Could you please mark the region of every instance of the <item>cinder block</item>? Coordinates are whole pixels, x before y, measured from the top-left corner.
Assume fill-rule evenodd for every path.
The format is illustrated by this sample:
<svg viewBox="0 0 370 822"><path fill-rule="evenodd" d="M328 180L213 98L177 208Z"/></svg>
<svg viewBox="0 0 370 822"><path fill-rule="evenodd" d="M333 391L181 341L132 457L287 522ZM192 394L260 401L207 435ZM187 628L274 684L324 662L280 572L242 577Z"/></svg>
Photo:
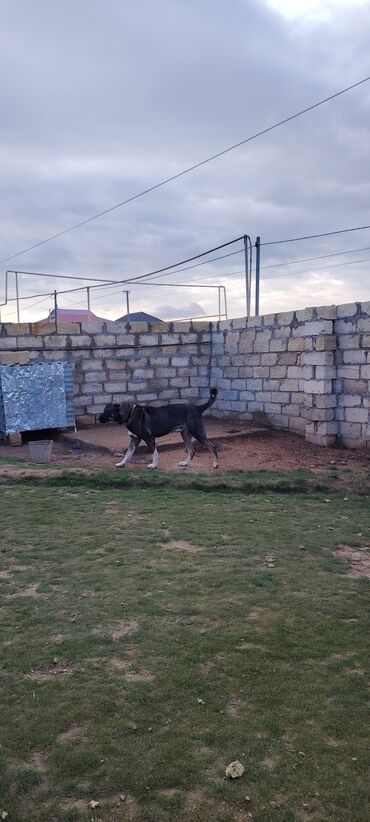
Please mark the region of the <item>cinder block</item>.
<svg viewBox="0 0 370 822"><path fill-rule="evenodd" d="M317 422L322 421L332 421L334 418L334 409L330 408L324 409L322 408L313 407L305 410L305 416L306 420Z"/></svg>
<svg viewBox="0 0 370 822"><path fill-rule="evenodd" d="M361 396L355 395L343 395L338 397L338 406L347 407L355 407L361 405Z"/></svg>
<svg viewBox="0 0 370 822"><path fill-rule="evenodd" d="M279 338L280 339L271 339L269 346L269 351L272 353L279 353L287 351L288 344L288 340Z"/></svg>
<svg viewBox="0 0 370 822"><path fill-rule="evenodd" d="M361 365L366 363L366 352L363 348L358 350L343 350L343 363L346 364L361 364Z"/></svg>
<svg viewBox="0 0 370 822"><path fill-rule="evenodd" d="M343 447L350 449L361 449L369 447L369 443L364 439L353 439L349 437L345 436L341 436L340 440Z"/></svg>
<svg viewBox="0 0 370 822"><path fill-rule="evenodd" d="M330 436L322 436L316 433L308 432L306 431L305 437L306 441L318 446L325 447L332 447L336 442L336 435Z"/></svg>
<svg viewBox="0 0 370 822"><path fill-rule="evenodd" d="M360 334L353 334L349 335L342 335L337 337L338 343L338 348L342 350L343 349L360 349Z"/></svg>
<svg viewBox="0 0 370 822"><path fill-rule="evenodd" d="M17 340L11 337L0 337L0 351L7 350L15 350L17 347ZM32 339L34 338L30 337L26 339ZM42 339L41 341L41 348L42 346Z"/></svg>
<svg viewBox="0 0 370 822"><path fill-rule="evenodd" d="M333 355L331 351L322 351L320 352L316 351L308 352L306 351L302 356L302 362L304 365L319 366L329 366L333 365Z"/></svg>
<svg viewBox="0 0 370 822"><path fill-rule="evenodd" d="M291 312L286 312L278 313L276 316L276 322L281 326L286 326L290 325L293 321L294 317L294 311L289 311Z"/></svg>
<svg viewBox="0 0 370 822"><path fill-rule="evenodd" d="M7 337L13 337L26 335L30 334L30 323L7 323L2 326L6 329Z"/></svg>
<svg viewBox="0 0 370 822"><path fill-rule="evenodd" d="M18 336L16 339L16 345L19 350L39 349L43 349L43 339L41 336L35 337L29 335L25 337ZM0 338L0 349L2 346L1 344L3 339L7 340L7 338ZM13 348L15 342L13 339Z"/></svg>
<svg viewBox="0 0 370 822"><path fill-rule="evenodd" d="M14 365L16 364L21 365L29 363L31 360L31 353L24 351L20 352L20 351L15 352L5 351L0 351L0 365Z"/></svg>
<svg viewBox="0 0 370 822"><path fill-rule="evenodd" d="M54 322L44 323L35 323L30 323L30 333L35 336L38 335L42 335L42 336L51 334L56 332L56 327Z"/></svg>
<svg viewBox="0 0 370 822"><path fill-rule="evenodd" d="M357 321L357 328L360 333L364 332L365 333L370 333L370 317L365 317L367 318L359 318Z"/></svg>
<svg viewBox="0 0 370 822"><path fill-rule="evenodd" d="M245 389L249 391L258 391L262 390L262 379L247 379L246 382Z"/></svg>
<svg viewBox="0 0 370 822"><path fill-rule="evenodd" d="M346 378L351 379L355 379L359 378L360 374L360 366L338 366L337 371L337 376L339 379Z"/></svg>
<svg viewBox="0 0 370 822"><path fill-rule="evenodd" d="M362 427L360 423L344 422L340 422L340 431L341 435L353 439L360 439L362 432Z"/></svg>
<svg viewBox="0 0 370 822"><path fill-rule="evenodd" d="M288 341L288 351L292 351L301 352L305 350L305 342L304 338L300 336L301 337L291 337Z"/></svg>
<svg viewBox="0 0 370 822"><path fill-rule="evenodd" d="M356 303L351 303L347 304L342 304L337 306L337 318L346 318L353 317L357 313L358 307Z"/></svg>
<svg viewBox="0 0 370 822"><path fill-rule="evenodd" d="M45 350L65 350L67 346L67 338L65 335L61 335L57 334L52 336L48 335L44 336L44 346Z"/></svg>
<svg viewBox="0 0 370 822"><path fill-rule="evenodd" d="M315 350L319 352L324 351L334 351L337 346L337 337L333 335L326 336L320 336L315 339Z"/></svg>
<svg viewBox="0 0 370 822"><path fill-rule="evenodd" d="M367 408L361 407L345 407L345 421L352 423L366 423L369 418L369 412Z"/></svg>
<svg viewBox="0 0 370 822"><path fill-rule="evenodd" d="M332 389L332 385L331 380L327 380L307 380L305 383L305 392L315 394L327 394L331 393Z"/></svg>
<svg viewBox="0 0 370 822"><path fill-rule="evenodd" d="M171 359L171 365L174 367L184 367L189 366L190 362L190 360L189 356L173 356Z"/></svg>
<svg viewBox="0 0 370 822"><path fill-rule="evenodd" d="M316 336L326 334L333 334L333 322L330 320L319 320L317 321L307 322L304 327L303 336Z"/></svg>
<svg viewBox="0 0 370 822"><path fill-rule="evenodd" d="M104 322L98 321L94 322L85 322L81 323L81 330L86 333L90 335L96 335L101 334L104 330ZM68 331L64 333L69 333Z"/></svg>
<svg viewBox="0 0 370 822"><path fill-rule="evenodd" d="M282 352L278 358L278 361L279 365L283 365L292 366L297 364L298 360L298 354L294 352Z"/></svg>
<svg viewBox="0 0 370 822"><path fill-rule="evenodd" d="M343 393L350 394L360 394L362 395L367 393L368 388L368 384L367 380L361 380L343 379Z"/></svg>
<svg viewBox="0 0 370 822"><path fill-rule="evenodd" d="M330 380L335 379L336 375L336 370L334 366L315 366L315 378L318 380Z"/></svg>
<svg viewBox="0 0 370 822"><path fill-rule="evenodd" d="M321 306L317 307L316 311L316 315L318 320L322 319L329 320L335 320L337 315L336 310L336 305L332 305L328 306Z"/></svg>

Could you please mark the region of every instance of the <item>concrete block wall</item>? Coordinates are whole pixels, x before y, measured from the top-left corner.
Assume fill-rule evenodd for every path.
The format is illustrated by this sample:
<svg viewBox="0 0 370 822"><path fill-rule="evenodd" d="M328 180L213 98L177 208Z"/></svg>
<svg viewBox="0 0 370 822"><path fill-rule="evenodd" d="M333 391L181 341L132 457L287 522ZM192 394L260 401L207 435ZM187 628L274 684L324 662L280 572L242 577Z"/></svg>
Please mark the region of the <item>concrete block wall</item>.
<svg viewBox="0 0 370 822"><path fill-rule="evenodd" d="M330 445L340 441L345 447L370 447L369 396L370 370L370 302L344 305L316 307L259 317L235 319L218 323L172 323L123 325L114 322L71 324L18 324L0 325L0 365L23 364L41 361L69 360L74 366L75 403L77 416L100 413L106 402L124 400L147 403L199 400L208 395L211 385L219 389L217 404L210 410L213 416L250 420L256 412L262 412L273 427L292 431L319 445Z"/></svg>
<svg viewBox="0 0 370 822"><path fill-rule="evenodd" d="M58 323L57 330L54 324L10 324L0 326L0 365L23 364L44 361L69 361L73 362L76 416L99 414L108 402L131 401L145 403L160 401L185 401L191 398L198 399L208 393L211 332L210 323L199 323L195 326L188 323L163 323L150 326L146 323L124 325L113 322L99 323L78 323L68 324Z"/></svg>

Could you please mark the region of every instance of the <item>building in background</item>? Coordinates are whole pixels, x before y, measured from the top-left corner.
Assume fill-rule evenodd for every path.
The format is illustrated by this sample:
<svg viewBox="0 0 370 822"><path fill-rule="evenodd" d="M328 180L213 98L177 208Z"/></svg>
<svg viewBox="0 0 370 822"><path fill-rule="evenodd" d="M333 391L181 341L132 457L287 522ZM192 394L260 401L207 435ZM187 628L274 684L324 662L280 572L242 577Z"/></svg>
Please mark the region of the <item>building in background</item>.
<svg viewBox="0 0 370 822"><path fill-rule="evenodd" d="M57 315L55 318L55 310L51 311L47 318L42 319L38 324L44 324L54 322L56 318L58 322L74 323L72 322L104 322L107 318L98 317L91 311L87 309L71 309L57 308Z"/></svg>
<svg viewBox="0 0 370 822"><path fill-rule="evenodd" d="M146 313L146 312L132 312L117 319L116 321L121 323L134 322L157 323L163 322L162 320Z"/></svg>

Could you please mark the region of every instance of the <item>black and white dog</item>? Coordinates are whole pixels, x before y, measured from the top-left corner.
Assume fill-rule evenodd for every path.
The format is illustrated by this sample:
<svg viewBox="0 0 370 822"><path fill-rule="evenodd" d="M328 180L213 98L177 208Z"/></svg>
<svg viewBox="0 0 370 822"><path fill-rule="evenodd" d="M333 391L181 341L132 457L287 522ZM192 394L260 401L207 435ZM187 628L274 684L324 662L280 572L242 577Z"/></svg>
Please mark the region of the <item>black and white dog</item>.
<svg viewBox="0 0 370 822"><path fill-rule="evenodd" d="M208 401L201 405L187 404L175 404L156 407L152 406L142 406L130 403L117 404L113 403L107 404L103 412L99 417L101 424L111 421L121 424L125 424L129 432L130 442L128 449L122 461L116 464L119 467L126 465L132 458L139 443L143 439L152 455L152 461L147 467L154 469L158 467L158 454L155 439L175 431L180 432L184 442L188 457L178 465L187 467L194 455L192 437L207 447L214 457L214 467L218 467L218 456L215 446L207 439L204 429L202 414L215 402L218 390L212 387Z"/></svg>

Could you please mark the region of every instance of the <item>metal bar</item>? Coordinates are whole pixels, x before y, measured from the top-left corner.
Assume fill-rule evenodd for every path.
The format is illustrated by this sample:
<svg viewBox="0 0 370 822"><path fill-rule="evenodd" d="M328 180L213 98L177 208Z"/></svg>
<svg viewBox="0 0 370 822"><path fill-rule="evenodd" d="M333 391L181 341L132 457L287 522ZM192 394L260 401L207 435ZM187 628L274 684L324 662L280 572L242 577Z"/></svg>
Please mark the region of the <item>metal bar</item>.
<svg viewBox="0 0 370 822"><path fill-rule="evenodd" d="M260 248L261 244L260 240L260 236L257 236L255 245L256 249L256 265L255 288L255 316L259 316L259 309L260 287Z"/></svg>
<svg viewBox="0 0 370 822"><path fill-rule="evenodd" d="M219 321L221 321L221 286L218 286L218 309Z"/></svg>
<svg viewBox="0 0 370 822"><path fill-rule="evenodd" d="M131 293L127 290L125 291L126 297L126 313L129 318L130 313L129 298L129 293Z"/></svg>
<svg viewBox="0 0 370 822"><path fill-rule="evenodd" d="M249 265L248 244L248 235L244 235L244 247L245 269L245 277L246 299L246 312L248 319L250 316L250 306L251 302L250 285Z"/></svg>
<svg viewBox="0 0 370 822"><path fill-rule="evenodd" d="M223 290L224 294L224 310L225 318L228 319L227 300L226 286L221 286Z"/></svg>
<svg viewBox="0 0 370 822"><path fill-rule="evenodd" d="M15 286L16 292L17 312L17 322L20 323L20 315L19 296L18 279L18 275L19 274L15 273Z"/></svg>
<svg viewBox="0 0 370 822"><path fill-rule="evenodd" d="M90 311L90 288L88 287L86 288L87 296L87 306L89 313Z"/></svg>
<svg viewBox="0 0 370 822"><path fill-rule="evenodd" d="M27 271L21 270L9 270L5 273L10 273L26 275L31 276L40 276L46 278L52 278L71 279L81 281L85 281L103 283L115 283L116 281L111 279L92 277L83 277L74 275L58 274L54 274L38 272Z"/></svg>
<svg viewBox="0 0 370 822"><path fill-rule="evenodd" d="M54 290L54 314L55 328L56 332L58 330L57 323L58 322L57 315L58 308L57 301L57 292L58 291Z"/></svg>

